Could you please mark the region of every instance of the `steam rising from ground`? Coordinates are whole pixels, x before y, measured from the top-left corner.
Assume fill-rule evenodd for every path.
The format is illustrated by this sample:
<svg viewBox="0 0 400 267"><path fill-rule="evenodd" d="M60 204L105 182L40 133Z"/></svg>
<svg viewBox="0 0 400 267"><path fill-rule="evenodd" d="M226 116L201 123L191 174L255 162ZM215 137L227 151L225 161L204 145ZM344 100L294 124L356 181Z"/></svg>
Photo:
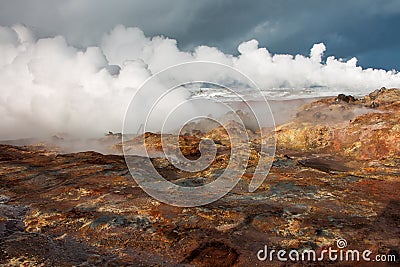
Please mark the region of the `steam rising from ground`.
<svg viewBox="0 0 400 267"><path fill-rule="evenodd" d="M213 47L199 46L190 53L178 50L176 40L166 38L162 36L146 37L140 29L118 26L104 36L99 46L80 49L70 46L63 36L44 39L36 39L32 31L21 25L10 27L0 27L0 139L12 139L62 133L83 136L98 136L109 130L120 132L125 111L134 93L145 80L153 74L175 64L196 60L211 61L235 67L253 79L262 90L285 87L299 89L319 86L328 89L329 94L333 95L339 92L357 95L365 94L381 86L392 87L400 87L400 76L399 72L371 69L363 69L357 65L357 59L353 58L346 61L329 56L324 63L321 59L326 49L323 43L313 45L309 56L272 54L265 48L259 48L257 40L251 40L238 45L239 56L227 55ZM168 106L173 106L189 96L184 91L181 95L168 98ZM314 97L327 93L315 91ZM139 113L142 107L137 107Z"/></svg>

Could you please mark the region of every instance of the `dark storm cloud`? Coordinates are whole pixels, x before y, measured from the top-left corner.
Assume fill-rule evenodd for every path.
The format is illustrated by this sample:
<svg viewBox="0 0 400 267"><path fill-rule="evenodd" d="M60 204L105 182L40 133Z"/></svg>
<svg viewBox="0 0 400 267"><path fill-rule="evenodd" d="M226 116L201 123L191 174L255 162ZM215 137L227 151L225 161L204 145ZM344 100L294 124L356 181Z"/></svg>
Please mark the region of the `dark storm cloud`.
<svg viewBox="0 0 400 267"><path fill-rule="evenodd" d="M55 1L51 0L35 1L24 1L16 0L7 2L0 0L0 26L0 45L0 139L26 138L64 133L74 136L101 136L108 131L121 132L125 111L133 95L144 95L143 102L137 106L138 120L134 121L137 130L144 121L144 111L153 106L153 96L168 92L161 84L142 92L141 86L151 75L176 64L193 61L209 61L224 64L240 71L250 77L269 98L291 98L332 96L342 93L361 96L381 87L400 87L400 72L366 69L368 66L400 69L398 65L399 60L397 27L400 2L381 1L378 5L371 0L346 2L330 1L268 1L254 0L250 2L221 0L188 1L105 1L93 0ZM163 98L154 111L157 117L149 130L157 132L162 125L162 116L189 99L190 95L186 90L177 90ZM172 119L175 128L198 110L212 111L206 106L197 106L193 104ZM201 80L214 81L216 74L205 67L195 73L202 76ZM218 74L219 84L233 83L231 79ZM357 60L351 56L359 56L362 67L357 66ZM176 74L185 76L189 73L183 71ZM292 56L299 53L307 56ZM161 34L175 39L164 38Z"/></svg>
<svg viewBox="0 0 400 267"><path fill-rule="evenodd" d="M260 41L260 45L265 46L272 52L293 54L300 53L304 54L308 52L313 43L324 42L328 48L328 54L333 54L340 57L347 58L354 56L358 57L362 65L368 66L400 69L399 57L400 43L400 38L397 32L400 25L400 1L394 1L269 1L261 1L236 2L230 6L222 5L210 7L210 12L204 12L199 16L203 18L197 25L192 25L192 31L198 33L193 43L198 44L205 40L214 45L222 47L233 53L236 45L246 39L256 38Z"/></svg>
<svg viewBox="0 0 400 267"><path fill-rule="evenodd" d="M104 32L109 31L117 25L122 24L126 26L136 26L140 28L150 35L160 34L175 35L185 31L185 25L195 18L195 12L199 4L178 0L174 1L174 5L165 1L137 1L133 0L125 1L104 1L100 0L80 1L54 1L50 0L38 1L25 1L18 0L14 1L2 1L0 5L0 24L5 25L10 25L16 23L22 23L32 28L41 36L60 34L66 36L69 41L75 44L85 45L94 44L98 42Z"/></svg>
<svg viewBox="0 0 400 267"><path fill-rule="evenodd" d="M179 0L169 1L101 1L97 0L83 1L26 1L0 1L0 25L11 25L15 23L23 23L32 28L40 36L59 34L65 35L72 44L82 46L97 44L103 33L112 29L115 25L138 26L149 36L161 34L178 40L180 48L189 49L202 44L216 46L225 52L236 53L236 47L240 42L253 38L258 39L261 46L266 46L271 52L297 54L295 53L307 54L313 43L324 42L328 48L327 54L333 54L339 57L346 58L357 56L361 65L389 69L400 69L399 57L400 41L398 30L400 23L400 1L376 1L372 0L340 1L319 1L315 0L297 1L292 0L274 1L255 0L251 1L216 0L192 1Z"/></svg>

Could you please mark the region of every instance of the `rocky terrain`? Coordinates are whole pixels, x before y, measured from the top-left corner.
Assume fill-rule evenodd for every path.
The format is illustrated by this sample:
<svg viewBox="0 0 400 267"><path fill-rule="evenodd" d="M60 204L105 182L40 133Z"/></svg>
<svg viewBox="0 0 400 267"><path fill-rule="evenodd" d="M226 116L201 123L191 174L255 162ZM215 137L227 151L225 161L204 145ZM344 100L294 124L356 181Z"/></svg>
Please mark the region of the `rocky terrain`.
<svg viewBox="0 0 400 267"><path fill-rule="evenodd" d="M382 88L362 98L341 95L316 101L303 106L291 122L278 126L276 130L277 151L270 172L262 185L255 192L249 193L247 188L259 159L259 145L262 141L250 129L250 156L246 171L237 186L223 198L205 206L190 208L175 207L156 201L145 193L132 179L123 156L86 152L63 154L43 146L26 146L0 145L0 264L7 266L269 266L286 266L289 262L260 262L256 253L266 245L270 248L302 251L308 249L320 251L329 247L336 248L336 241L341 238L347 241L346 249L371 250L375 254L395 255L396 263L358 262L359 266L397 266L400 262L400 124L400 90ZM225 129L219 127L207 132L192 131L178 137L179 145L183 155L189 158L199 158L199 143L207 137L216 143L217 155L210 167L197 174L178 171L159 153L162 149L160 135L149 132L127 142L132 148L144 140L151 153L152 162L159 172L170 181L187 186L197 186L215 179L228 164L231 148ZM145 175L150 167L141 155L131 157L139 171L134 175ZM290 262L292 266L354 265L326 260L322 262ZM114 151L121 151L121 143L115 140ZM231 123L228 127L236 127Z"/></svg>

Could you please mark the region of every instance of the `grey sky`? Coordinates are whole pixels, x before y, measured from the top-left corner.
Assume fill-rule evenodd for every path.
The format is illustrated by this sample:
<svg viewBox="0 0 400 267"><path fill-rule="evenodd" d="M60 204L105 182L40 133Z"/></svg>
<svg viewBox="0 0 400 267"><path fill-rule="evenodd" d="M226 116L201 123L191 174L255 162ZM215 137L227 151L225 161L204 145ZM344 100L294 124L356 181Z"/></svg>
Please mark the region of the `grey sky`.
<svg viewBox="0 0 400 267"><path fill-rule="evenodd" d="M400 1L392 0L374 1L376 0L328 1L309 0L301 1L290 0L272 1L259 0L247 1L221 0L205 0L201 1L179 0L169 1L161 0L149 1L127 0L123 1L85 0L62 1L46 0L40 1L0 0L0 25L6 26L18 23L22 23L32 28L38 36L64 35L71 44L78 46L94 45L98 43L103 33L112 29L115 25L138 26L149 36L161 34L178 40L179 48L189 49L201 44L216 46L226 53L237 53L236 48L239 43L254 38L259 40L261 46L265 46L273 53L307 54L313 43L324 42L328 47L327 55L345 58L356 56L363 67L370 67L400 70Z"/></svg>

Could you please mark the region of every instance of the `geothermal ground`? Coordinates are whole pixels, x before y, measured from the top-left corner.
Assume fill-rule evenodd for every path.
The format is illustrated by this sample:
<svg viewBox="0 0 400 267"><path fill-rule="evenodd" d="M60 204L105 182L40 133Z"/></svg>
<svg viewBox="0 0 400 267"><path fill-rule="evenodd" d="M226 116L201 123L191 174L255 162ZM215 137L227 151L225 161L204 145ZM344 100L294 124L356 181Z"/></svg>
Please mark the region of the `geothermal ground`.
<svg viewBox="0 0 400 267"><path fill-rule="evenodd" d="M341 238L347 241L346 249L371 250L375 254L395 255L397 261L382 266L398 265L400 249L400 90L383 88L359 99L344 95L318 100L303 106L292 121L276 128L277 151L270 173L257 191L249 193L247 189L258 161L260 138L251 140L251 156L244 175L236 187L222 199L202 207L182 208L160 203L149 196L134 182L122 156L87 152L64 154L45 146L24 146L0 145L0 263L6 266L247 266L286 266L286 262L259 262L256 253L266 245L270 248L292 250L314 249L318 252L329 247L336 248L336 241ZM170 181L188 186L203 184L219 175L229 161L230 145L226 132L220 127L207 132L194 132L178 137L182 153L189 158L199 156L198 144L204 138L213 139L218 145L217 159L200 176L177 171L165 158L155 157L151 159L158 171ZM153 152L161 151L159 134L147 133L142 137ZM135 175L146 175L148 166L142 156L132 156L132 160L138 167ZM311 264L323 266L344 264L327 260ZM118 136L113 136L116 155L121 146ZM310 266L310 262L291 262L295 266ZM377 266L376 262L364 263L360 265ZM135 146L135 139L129 144ZM235 127L233 123L226 127Z"/></svg>

